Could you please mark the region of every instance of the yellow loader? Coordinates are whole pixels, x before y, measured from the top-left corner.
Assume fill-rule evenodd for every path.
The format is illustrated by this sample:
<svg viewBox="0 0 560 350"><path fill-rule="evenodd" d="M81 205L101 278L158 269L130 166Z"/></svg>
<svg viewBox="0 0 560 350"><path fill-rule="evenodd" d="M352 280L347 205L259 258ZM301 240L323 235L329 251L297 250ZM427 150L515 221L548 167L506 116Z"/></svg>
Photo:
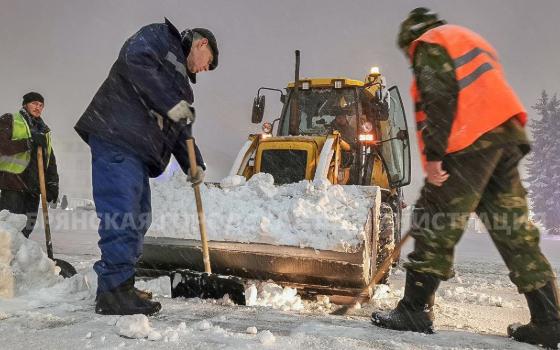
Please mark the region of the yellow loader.
<svg viewBox="0 0 560 350"><path fill-rule="evenodd" d="M366 233L358 251L317 250L316 248L250 242L214 241L210 235L209 249L213 272L250 279L273 280L277 283L298 288L304 294L325 294L339 297L331 300L342 303L367 285L377 266L391 253L401 234L401 215L404 204L402 187L410 183L410 144L405 114L397 86L387 88L384 77L375 66L363 81L339 77L315 78L299 78L299 56L296 50L296 78L284 90L261 87L258 91L252 108L252 122L262 125L262 133L250 135L240 150L228 175L239 175L249 179L255 174L263 172L273 175L275 186L307 180L327 180L334 184L359 187L371 197L369 214L363 226ZM146 236L144 250L139 270L139 274L153 274L185 268L203 271L201 244L196 240ZM279 92L282 109L279 118L262 124L265 109L265 91Z"/></svg>

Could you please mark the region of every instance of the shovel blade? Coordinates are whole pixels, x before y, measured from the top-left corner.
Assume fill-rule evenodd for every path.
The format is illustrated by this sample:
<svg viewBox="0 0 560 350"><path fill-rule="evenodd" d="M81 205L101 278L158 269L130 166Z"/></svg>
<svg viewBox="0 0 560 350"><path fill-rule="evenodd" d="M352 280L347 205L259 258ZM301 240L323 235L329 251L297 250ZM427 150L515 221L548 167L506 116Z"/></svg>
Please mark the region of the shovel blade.
<svg viewBox="0 0 560 350"><path fill-rule="evenodd" d="M214 299L218 299L222 298L227 294L232 301L239 305L245 305L245 285L242 279L232 276L227 276L184 269L175 271L171 273L172 297L199 298L205 299L209 298Z"/></svg>
<svg viewBox="0 0 560 350"><path fill-rule="evenodd" d="M65 278L69 278L77 274L77 272L73 266L69 263L63 260L59 259L53 259L56 265L61 269L59 273L59 275L60 275Z"/></svg>

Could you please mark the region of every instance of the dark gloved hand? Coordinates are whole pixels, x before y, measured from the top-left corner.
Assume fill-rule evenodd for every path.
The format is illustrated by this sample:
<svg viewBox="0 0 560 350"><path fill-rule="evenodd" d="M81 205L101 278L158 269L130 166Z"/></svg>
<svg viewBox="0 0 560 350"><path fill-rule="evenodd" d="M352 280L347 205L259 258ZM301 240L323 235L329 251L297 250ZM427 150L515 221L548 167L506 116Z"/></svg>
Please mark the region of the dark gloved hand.
<svg viewBox="0 0 560 350"><path fill-rule="evenodd" d="M37 132L32 132L32 139L35 146L40 146L44 148L48 147L47 146L47 139L45 134Z"/></svg>
<svg viewBox="0 0 560 350"><path fill-rule="evenodd" d="M201 166L197 166L195 175L193 178L190 167L188 170L187 179L187 180L191 182L193 187L196 186L200 185L203 181L205 176L205 172Z"/></svg>
<svg viewBox="0 0 560 350"><path fill-rule="evenodd" d="M47 190L46 192L47 202L52 203L57 202L59 194L59 190L58 185L54 184L47 184Z"/></svg>

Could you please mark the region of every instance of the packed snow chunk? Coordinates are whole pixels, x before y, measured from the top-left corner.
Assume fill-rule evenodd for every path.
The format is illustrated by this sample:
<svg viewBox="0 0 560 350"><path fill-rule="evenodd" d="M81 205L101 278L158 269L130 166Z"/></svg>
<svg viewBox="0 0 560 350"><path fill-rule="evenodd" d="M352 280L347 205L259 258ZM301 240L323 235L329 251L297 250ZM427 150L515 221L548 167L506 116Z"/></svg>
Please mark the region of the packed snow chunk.
<svg viewBox="0 0 560 350"><path fill-rule="evenodd" d="M247 289L246 287L245 293L246 305L248 306L252 306L256 305L258 296L258 292L256 286L252 283Z"/></svg>
<svg viewBox="0 0 560 350"><path fill-rule="evenodd" d="M160 332L153 330L151 331L150 331L147 338L151 341L158 341L162 339L162 336Z"/></svg>
<svg viewBox="0 0 560 350"><path fill-rule="evenodd" d="M246 183L246 180L244 176L236 175L231 175L221 180L220 184L221 188L227 188L236 187L242 185Z"/></svg>
<svg viewBox="0 0 560 350"><path fill-rule="evenodd" d="M52 286L62 278L58 276L59 269L52 260L50 260L42 250L38 243L27 239L22 235L21 230L27 221L25 215L20 215L12 214L5 210L0 212L0 297L5 298L10 298L43 288Z"/></svg>
<svg viewBox="0 0 560 350"><path fill-rule="evenodd" d="M377 300L385 299L388 298L392 297L391 295L391 291L388 285L384 284L379 284L381 285L376 285L374 294L372 298L372 299Z"/></svg>
<svg viewBox="0 0 560 350"><path fill-rule="evenodd" d="M246 306L262 306L271 307L275 309L280 309L284 311L299 311L304 309L304 306L300 296L297 295L297 289L287 287L283 287L271 282L259 282L257 286L251 284L246 290Z"/></svg>
<svg viewBox="0 0 560 350"><path fill-rule="evenodd" d="M116 323L117 333L122 336L129 338L144 338L148 337L153 330L150 324L148 319L145 315L141 314L137 314L135 315L131 315L123 316L118 319Z"/></svg>
<svg viewBox="0 0 560 350"><path fill-rule="evenodd" d="M211 328L212 328L212 324L210 321L206 320L202 320L196 324L196 328L200 330L207 330Z"/></svg>
<svg viewBox="0 0 560 350"><path fill-rule="evenodd" d="M141 290L148 291L154 293L152 294L158 296L171 297L171 282L169 276L162 276L154 279L142 280L135 280L135 287Z"/></svg>
<svg viewBox="0 0 560 350"><path fill-rule="evenodd" d="M249 334L256 335L258 332L257 328L253 326L246 328L246 333Z"/></svg>
<svg viewBox="0 0 560 350"><path fill-rule="evenodd" d="M379 194L379 187L366 187L333 185L326 181L302 181L297 183L275 186L273 177L269 174L258 173L245 182L243 177L230 177L223 180L223 187L200 185L206 216L206 226L209 240L218 241L248 242L305 247L310 247L321 250L331 250L353 252L359 252L365 239L365 226L369 212ZM193 189L187 183L183 174L177 172L168 181L153 182L153 223L147 235L157 237L167 237L199 240L198 221Z"/></svg>
<svg viewBox="0 0 560 350"><path fill-rule="evenodd" d="M463 287L456 287L454 288L443 288L438 291L438 296L447 301L450 301L462 303L471 303L484 306L492 306L509 308L513 308L514 304L508 301L504 301L502 297L498 296L494 296L479 292L470 290Z"/></svg>
<svg viewBox="0 0 560 350"><path fill-rule="evenodd" d="M271 345L274 343L275 343L276 338L275 337L269 330L266 330L261 332L257 336L259 340L263 345Z"/></svg>
<svg viewBox="0 0 560 350"><path fill-rule="evenodd" d="M164 342L177 342L179 337L178 332L172 330L166 332L166 336L164 338Z"/></svg>
<svg viewBox="0 0 560 350"><path fill-rule="evenodd" d="M13 272L10 266L6 264L0 264L0 298L10 298L14 297L15 291L15 279L13 275ZM2 235L0 232L0 236Z"/></svg>

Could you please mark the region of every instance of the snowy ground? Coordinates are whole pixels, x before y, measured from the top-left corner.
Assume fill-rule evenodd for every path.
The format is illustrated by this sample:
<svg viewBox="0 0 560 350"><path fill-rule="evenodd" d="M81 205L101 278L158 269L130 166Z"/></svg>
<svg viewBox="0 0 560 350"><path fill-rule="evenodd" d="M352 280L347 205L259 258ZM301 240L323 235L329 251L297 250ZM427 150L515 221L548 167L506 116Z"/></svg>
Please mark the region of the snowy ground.
<svg viewBox="0 0 560 350"><path fill-rule="evenodd" d="M457 278L442 284L436 302L436 320L437 334L428 336L408 332L404 333L380 329L371 325L368 318L373 309L393 307L402 291L404 272L398 271L390 278L390 290L384 294L382 289L377 295L378 299L345 317L330 316L324 303L305 303L302 311L283 311L265 307L250 307L232 306L223 302L177 299L155 296L163 305L163 311L148 321L96 315L91 294L86 291L68 294L60 283L48 290L36 291L24 297L7 300L0 299L0 348L4 349L145 349L316 349L531 349L535 347L515 342L505 337L507 324L514 322L527 322L529 318L523 297L517 294L507 277L507 272L487 235L477 234L466 234L457 251ZM73 229L58 228L53 234L55 255L71 262L91 279L91 266L98 256L96 232L84 225ZM558 273L560 266L560 240L545 239L542 243L543 248ZM159 283L150 282L145 284L157 293L166 294ZM36 229L31 237L43 245L42 230ZM67 214L53 211L54 220L64 221ZM82 211L80 220L86 221L95 213ZM129 339L118 333L146 337L142 339Z"/></svg>

